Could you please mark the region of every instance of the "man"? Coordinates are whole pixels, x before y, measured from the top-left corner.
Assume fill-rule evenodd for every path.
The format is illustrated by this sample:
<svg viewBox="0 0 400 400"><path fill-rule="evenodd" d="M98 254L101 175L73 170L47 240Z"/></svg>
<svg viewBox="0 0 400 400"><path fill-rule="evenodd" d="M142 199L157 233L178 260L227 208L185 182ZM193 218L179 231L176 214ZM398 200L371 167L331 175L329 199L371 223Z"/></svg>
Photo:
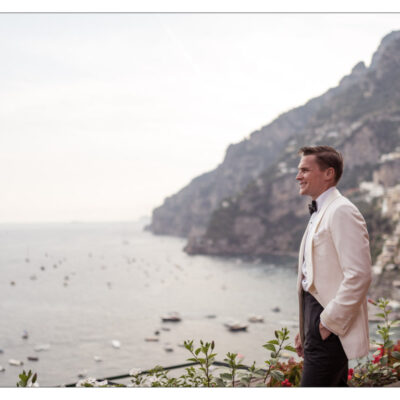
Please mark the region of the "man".
<svg viewBox="0 0 400 400"><path fill-rule="evenodd" d="M329 146L302 147L298 153L302 155L298 168L296 179L300 183L299 195L311 196L312 202L309 206L311 217L300 246L297 289L299 298L299 332L294 340L298 355L304 357L301 387L311 387L347 386L348 360L366 356L369 351L369 333L366 295L371 281L371 263L368 234L366 224L358 209L335 188L343 172L343 160L341 154Z"/></svg>

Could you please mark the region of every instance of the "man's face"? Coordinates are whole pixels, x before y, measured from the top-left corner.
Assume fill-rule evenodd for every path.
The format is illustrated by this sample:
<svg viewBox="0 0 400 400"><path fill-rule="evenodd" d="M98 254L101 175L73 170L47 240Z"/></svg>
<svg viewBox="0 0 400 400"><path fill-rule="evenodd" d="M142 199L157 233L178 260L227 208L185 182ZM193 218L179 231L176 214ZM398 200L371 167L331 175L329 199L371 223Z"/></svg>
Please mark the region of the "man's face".
<svg viewBox="0 0 400 400"><path fill-rule="evenodd" d="M301 158L298 168L298 173L295 180L298 180L300 185L299 194L302 195L307 195L312 197L312 199L315 199L329 187L329 182L327 179L327 170L323 171L321 170L316 161L316 155L306 155Z"/></svg>

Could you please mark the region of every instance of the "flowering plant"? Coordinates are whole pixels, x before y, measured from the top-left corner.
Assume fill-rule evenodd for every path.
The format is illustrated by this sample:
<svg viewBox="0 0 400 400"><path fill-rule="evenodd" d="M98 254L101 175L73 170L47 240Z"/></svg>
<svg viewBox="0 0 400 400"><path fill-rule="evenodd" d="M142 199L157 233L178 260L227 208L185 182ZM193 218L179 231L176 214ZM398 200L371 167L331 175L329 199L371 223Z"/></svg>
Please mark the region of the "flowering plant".
<svg viewBox="0 0 400 400"><path fill-rule="evenodd" d="M377 324L377 332L381 338L381 341L371 341L378 348L373 354L373 360L368 359L364 364L359 363L354 370L349 370L348 381L349 386L384 386L395 382L399 380L400 366L400 339L396 344L392 341L390 336L393 335L392 328L398 326L400 322L399 320L390 321L389 316L392 311L389 306L389 300L381 298L376 301L369 299L368 302L379 308L380 312L375 315L383 319L383 324Z"/></svg>

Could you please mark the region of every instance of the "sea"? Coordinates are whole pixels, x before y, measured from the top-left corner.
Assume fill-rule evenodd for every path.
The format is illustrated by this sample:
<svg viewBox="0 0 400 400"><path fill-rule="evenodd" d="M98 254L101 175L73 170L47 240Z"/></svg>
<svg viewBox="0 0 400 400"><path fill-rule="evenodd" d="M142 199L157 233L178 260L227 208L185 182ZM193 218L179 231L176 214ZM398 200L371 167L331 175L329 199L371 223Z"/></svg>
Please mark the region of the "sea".
<svg viewBox="0 0 400 400"><path fill-rule="evenodd" d="M158 236L143 230L143 224L134 222L88 223L0 224L0 319L0 376L0 387L14 387L22 370L31 370L38 374L38 382L41 387L54 387L74 383L86 375L100 379L127 374L133 368L150 369L157 365L166 367L184 363L192 356L183 346L184 340L192 340L197 348L200 340L214 342L217 361L223 361L227 352L237 353L245 365L251 365L255 360L258 367L263 368L270 352L262 346L269 340L274 338L274 331L285 327L289 328L291 345L298 330L298 310L296 290L296 260L289 257L276 257L266 260L247 261L240 258L225 258L200 255L191 256L182 251L187 241L181 238ZM229 321L238 321L248 326L246 331L230 332L225 324ZM162 322L161 317L171 312L178 312L181 317L181 322ZM263 316L264 322L251 323L247 320L253 315ZM21 361L23 365L10 365L10 360ZM156 342L146 341L146 338L158 338Z"/></svg>
<svg viewBox="0 0 400 400"><path fill-rule="evenodd" d="M133 222L81 223L65 223L0 225L0 318L0 364L5 370L0 373L0 387L14 387L23 369L37 372L40 387L61 386L79 381L78 375L102 378L126 374L133 368L149 369L157 365L168 366L185 363L191 355L182 345L185 340L193 340L196 347L200 340L215 342L216 360L223 361L227 352L238 353L245 363L251 365L254 360L261 368L270 353L261 346L274 337L274 330L287 326L293 339L297 328L296 267L294 258L276 258L269 262L263 261L247 262L239 258L226 258L203 256L189 256L183 251L186 239L155 235L143 229L143 224ZM228 321L237 321L248 325L247 331L230 332L224 324ZM181 322L162 322L161 317L171 312L179 312ZM252 315L262 315L264 323L249 323L248 318ZM9 359L24 362L21 366L9 365ZM157 338L159 342L147 342L145 338ZM29 361L28 357L36 357L38 361Z"/></svg>

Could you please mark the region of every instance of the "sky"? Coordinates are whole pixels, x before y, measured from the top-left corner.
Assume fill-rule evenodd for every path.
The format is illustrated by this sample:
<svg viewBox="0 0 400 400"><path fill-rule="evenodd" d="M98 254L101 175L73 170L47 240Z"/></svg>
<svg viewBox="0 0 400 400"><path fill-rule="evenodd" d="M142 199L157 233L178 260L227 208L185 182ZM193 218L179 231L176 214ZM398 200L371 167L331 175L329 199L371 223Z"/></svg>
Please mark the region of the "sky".
<svg viewBox="0 0 400 400"><path fill-rule="evenodd" d="M54 14L0 14L0 182L2 190L0 213L0 223L95 221L129 221L151 215L152 210L199 175L215 168L222 162L228 145L240 141L273 120L280 114L302 104L335 86L360 60L368 65L383 36L400 28L399 14L176 14L172 13Z"/></svg>

